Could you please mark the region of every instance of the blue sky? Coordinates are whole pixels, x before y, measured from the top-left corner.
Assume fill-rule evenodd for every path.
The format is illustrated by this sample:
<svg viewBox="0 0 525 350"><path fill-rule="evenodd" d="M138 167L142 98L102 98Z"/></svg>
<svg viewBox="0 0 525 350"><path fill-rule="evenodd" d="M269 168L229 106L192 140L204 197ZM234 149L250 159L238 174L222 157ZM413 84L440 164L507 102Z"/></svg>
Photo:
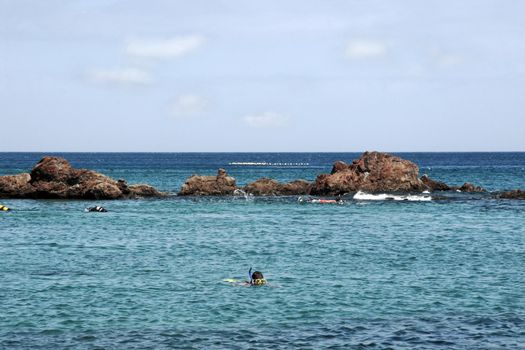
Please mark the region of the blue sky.
<svg viewBox="0 0 525 350"><path fill-rule="evenodd" d="M525 1L263 1L198 0L188 1L54 1L0 0L0 151L355 151L372 150L395 151L525 151L525 97Z"/></svg>

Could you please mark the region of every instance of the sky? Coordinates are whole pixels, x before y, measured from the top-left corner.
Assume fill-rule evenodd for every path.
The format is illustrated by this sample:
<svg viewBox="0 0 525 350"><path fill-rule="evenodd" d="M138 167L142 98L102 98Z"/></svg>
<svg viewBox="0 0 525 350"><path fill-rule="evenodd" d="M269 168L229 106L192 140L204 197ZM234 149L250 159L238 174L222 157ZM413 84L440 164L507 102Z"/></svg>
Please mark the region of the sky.
<svg viewBox="0 0 525 350"><path fill-rule="evenodd" d="M392 151L525 151L525 1L443 0L436 1L402 0L280 0L250 1L230 0L80 1L0 0L0 151L175 152L358 152L366 150Z"/></svg>

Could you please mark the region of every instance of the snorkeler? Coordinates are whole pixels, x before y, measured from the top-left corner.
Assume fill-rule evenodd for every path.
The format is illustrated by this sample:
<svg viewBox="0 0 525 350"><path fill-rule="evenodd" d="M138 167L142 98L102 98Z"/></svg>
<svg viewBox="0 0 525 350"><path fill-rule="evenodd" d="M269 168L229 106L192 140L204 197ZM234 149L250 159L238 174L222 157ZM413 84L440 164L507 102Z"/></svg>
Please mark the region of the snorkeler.
<svg viewBox="0 0 525 350"><path fill-rule="evenodd" d="M8 207L3 205L0 205L0 211L7 211L5 212L12 210Z"/></svg>
<svg viewBox="0 0 525 350"><path fill-rule="evenodd" d="M341 196L339 196L334 199L316 198L309 198L299 197L298 200L299 203L308 203L327 204L343 204L345 203Z"/></svg>
<svg viewBox="0 0 525 350"><path fill-rule="evenodd" d="M249 283L248 281L245 282L251 284L249 285L258 286L265 285L267 282L263 275L260 271L256 271L252 273L251 274L252 268L250 268L249 273L250 279Z"/></svg>
<svg viewBox="0 0 525 350"><path fill-rule="evenodd" d="M267 285L267 282L263 275L261 271L254 271L252 274L252 268L250 268L248 274L250 280L248 281L242 281L237 279L231 278L233 279L226 279L222 281L226 282L231 283L235 285L244 286L260 286Z"/></svg>
<svg viewBox="0 0 525 350"><path fill-rule="evenodd" d="M108 210L103 207L99 206L94 206L96 207L89 207L84 210L87 212L107 212Z"/></svg>

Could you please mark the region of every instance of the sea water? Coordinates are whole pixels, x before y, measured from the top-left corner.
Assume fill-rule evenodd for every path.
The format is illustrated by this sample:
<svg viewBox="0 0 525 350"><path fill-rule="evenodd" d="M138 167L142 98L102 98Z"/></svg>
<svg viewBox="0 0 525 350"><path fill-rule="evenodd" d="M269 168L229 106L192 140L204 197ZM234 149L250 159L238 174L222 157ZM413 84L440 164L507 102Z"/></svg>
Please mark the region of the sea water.
<svg viewBox="0 0 525 350"><path fill-rule="evenodd" d="M177 348L280 349L296 348L367 349L525 349L525 201L497 200L489 195L460 194L431 201L346 199L344 204L300 204L295 197L261 198L241 195L217 198L170 197L162 199L110 201L37 200L0 200L14 211L0 214L0 349L60 349L64 348L149 349ZM349 153L154 153L60 153L76 167L93 169L133 183L147 183L174 194L191 174L214 174L221 166L242 185L264 176L286 181L301 178L312 180L320 173L329 172L334 160L350 161L360 155ZM407 153L399 155L420 165L420 173L456 186L468 180L491 191L525 187L525 153ZM34 153L0 153L0 175L27 171L44 155ZM250 266L263 272L270 285L262 287L245 287L223 282L225 278L247 279ZM85 213L84 208L95 205L105 205L109 213Z"/></svg>

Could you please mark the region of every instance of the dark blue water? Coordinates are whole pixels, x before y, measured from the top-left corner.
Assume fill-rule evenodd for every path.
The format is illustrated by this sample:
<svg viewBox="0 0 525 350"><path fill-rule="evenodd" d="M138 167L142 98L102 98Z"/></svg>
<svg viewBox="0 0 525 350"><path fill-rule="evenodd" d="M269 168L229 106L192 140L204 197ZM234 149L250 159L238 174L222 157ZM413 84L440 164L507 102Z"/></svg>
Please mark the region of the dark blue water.
<svg viewBox="0 0 525 350"><path fill-rule="evenodd" d="M104 214L83 212L93 202L48 200L1 200L15 211L0 214L0 348L85 349L231 348L434 349L525 349L525 202L497 200L487 196L423 202L389 201L349 201L344 205L297 204L296 198L240 198L177 198L97 202L111 211ZM352 161L358 154L301 153L155 154L62 154L76 166L98 170L114 177L152 184L165 191L177 192L186 177L194 173L213 173L222 166L242 185L264 175L284 181L300 178L313 180L317 174L329 171L334 160ZM525 187L525 153L408 153L400 155L419 164L422 173L454 185L469 181L493 190ZM0 153L0 175L28 171L43 155L34 153ZM226 278L245 279L250 265L262 271L271 284L264 287L241 287L222 282ZM232 166L230 162L309 163L301 166Z"/></svg>

